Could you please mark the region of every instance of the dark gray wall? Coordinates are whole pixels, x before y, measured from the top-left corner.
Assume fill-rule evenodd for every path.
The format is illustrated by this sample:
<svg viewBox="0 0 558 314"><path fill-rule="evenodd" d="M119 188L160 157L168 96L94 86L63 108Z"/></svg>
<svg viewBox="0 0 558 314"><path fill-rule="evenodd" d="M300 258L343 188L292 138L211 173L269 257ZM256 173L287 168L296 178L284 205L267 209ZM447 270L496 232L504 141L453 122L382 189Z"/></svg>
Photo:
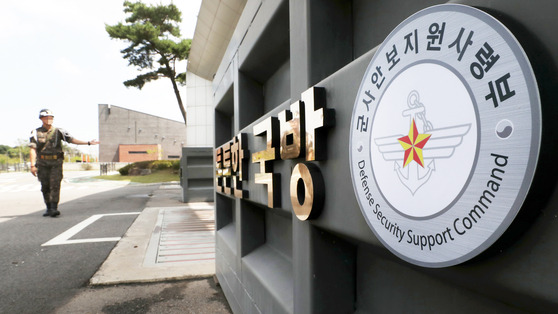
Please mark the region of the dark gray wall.
<svg viewBox="0 0 558 314"><path fill-rule="evenodd" d="M118 162L119 157L118 148L120 144L160 144L162 149L162 159L179 159L182 153L182 148L186 143L186 127L184 123L163 118L111 105L109 113L109 105L99 104L99 139L101 143L99 147L99 158L101 162ZM175 158L169 158L169 156L179 156Z"/></svg>
<svg viewBox="0 0 558 314"><path fill-rule="evenodd" d="M443 2L400 0L384 1L346 0L249 0L214 82L216 112L215 145L220 146L240 132L248 133L248 145L251 153L265 149L264 140L251 134L254 124L285 109L312 85L326 88L327 107L336 110L336 125L328 134L327 161L317 162L326 183L324 208L318 219L302 222L292 215L288 189L292 167L304 159L273 162L274 172L281 174L281 208L268 209L265 186L252 183L257 164L249 164L250 181L244 187L249 190L250 200L241 200L217 193L215 198L217 222L216 249L218 279L235 313L472 313L552 312L558 310L558 214L556 195L557 167L551 158L557 154L555 118L558 112L554 103L557 95L558 25L555 21L558 5L555 1L485 0L458 1L485 10L503 22L515 35L526 50L536 74L542 99L543 119L542 151L534 182L522 210L510 228L496 244L477 258L461 265L439 269L420 268L407 263L391 254L377 239L367 225L354 196L349 167L349 129L354 101L365 70L374 54L374 50L396 25L420 9Z"/></svg>
<svg viewBox="0 0 558 314"><path fill-rule="evenodd" d="M182 156L180 164L181 173L180 182L183 189L182 201L186 203L191 202L214 202L213 177L213 149L210 147L184 147L182 150Z"/></svg>

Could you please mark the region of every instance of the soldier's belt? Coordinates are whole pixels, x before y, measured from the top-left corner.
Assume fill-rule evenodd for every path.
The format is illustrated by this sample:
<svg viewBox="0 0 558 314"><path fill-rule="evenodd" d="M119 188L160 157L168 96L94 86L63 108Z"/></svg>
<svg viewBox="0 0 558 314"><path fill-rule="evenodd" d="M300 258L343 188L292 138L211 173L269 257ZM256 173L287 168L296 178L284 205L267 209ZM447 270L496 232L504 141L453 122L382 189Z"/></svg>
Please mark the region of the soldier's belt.
<svg viewBox="0 0 558 314"><path fill-rule="evenodd" d="M52 160L63 159L64 157L64 153L59 153L57 154L41 154L39 155L39 159L48 160Z"/></svg>

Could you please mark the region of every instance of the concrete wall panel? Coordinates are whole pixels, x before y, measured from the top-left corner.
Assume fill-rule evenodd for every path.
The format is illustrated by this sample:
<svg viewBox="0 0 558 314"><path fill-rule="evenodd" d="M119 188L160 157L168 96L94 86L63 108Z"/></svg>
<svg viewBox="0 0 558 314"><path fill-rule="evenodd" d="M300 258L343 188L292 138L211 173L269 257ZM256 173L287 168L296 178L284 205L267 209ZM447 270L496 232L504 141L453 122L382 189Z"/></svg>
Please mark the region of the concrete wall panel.
<svg viewBox="0 0 558 314"><path fill-rule="evenodd" d="M250 155L266 148L266 138L254 136L254 126L286 109L301 97L301 93L313 86L325 88L327 108L335 109L335 125L327 134L327 160L311 162L320 168L325 184L325 206L316 220L300 221L293 215L289 192L290 177L293 167L305 159L275 160L268 166L280 177L280 204L272 208L268 207L267 185L254 183L254 175L260 172L259 164L250 162L247 169L250 179L242 184L249 194L249 200L236 198L221 192L216 192L217 242L217 276L235 313L353 313L414 312L418 313L447 312L457 313L486 312L496 313L551 312L558 310L558 249L556 192L558 173L558 165L552 160L558 149L554 142L558 132L554 122L558 109L553 105L558 95L558 37L558 24L554 22L558 4L549 0L533 2L502 0L475 0L451 1L482 9L497 18L512 31L525 49L536 74L542 101L543 121L542 151L534 182L524 205L511 227L492 247L476 258L456 266L434 269L414 266L393 255L375 236L364 219L354 194L349 164L349 141L353 104L365 70L385 37L404 19L423 8L446 2L437 0L408 1L319 0L248 1L241 21L254 21L240 23L235 31L236 41L232 41L228 51L238 51L223 60L213 83L214 94L219 96L215 101L215 146L221 146L239 133L246 133ZM269 51L288 36L288 53L285 57L280 49L275 60L268 59L275 55ZM287 15L289 28L281 28Z"/></svg>

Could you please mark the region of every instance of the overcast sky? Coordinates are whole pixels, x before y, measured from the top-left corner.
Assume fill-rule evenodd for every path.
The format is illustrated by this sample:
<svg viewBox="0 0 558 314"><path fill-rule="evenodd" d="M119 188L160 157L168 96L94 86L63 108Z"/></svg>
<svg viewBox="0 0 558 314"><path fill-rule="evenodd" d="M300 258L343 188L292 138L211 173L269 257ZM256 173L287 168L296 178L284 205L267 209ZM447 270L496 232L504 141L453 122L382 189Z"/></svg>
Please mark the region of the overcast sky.
<svg viewBox="0 0 558 314"><path fill-rule="evenodd" d="M110 39L105 30L105 23L112 25L124 20L126 16L123 11L123 0L3 0L0 12L0 40L2 47L0 51L0 107L2 111L2 122L0 126L0 145L16 146L19 139L28 139L31 130L42 125L37 115L42 108L52 109L55 116L54 125L65 129L78 139L83 140L98 139L98 104L109 104L183 122L171 84L168 79L147 83L141 91L134 88L127 89L121 82L135 77L138 73L135 68L129 67L119 51L126 46L123 42ZM201 0L173 0L182 12L182 38L192 38L197 20ZM168 4L171 0L143 0L143 3ZM81 147L86 152L97 154L97 149ZM182 100L186 100L186 87L181 87ZM186 70L185 61L183 67L180 71Z"/></svg>

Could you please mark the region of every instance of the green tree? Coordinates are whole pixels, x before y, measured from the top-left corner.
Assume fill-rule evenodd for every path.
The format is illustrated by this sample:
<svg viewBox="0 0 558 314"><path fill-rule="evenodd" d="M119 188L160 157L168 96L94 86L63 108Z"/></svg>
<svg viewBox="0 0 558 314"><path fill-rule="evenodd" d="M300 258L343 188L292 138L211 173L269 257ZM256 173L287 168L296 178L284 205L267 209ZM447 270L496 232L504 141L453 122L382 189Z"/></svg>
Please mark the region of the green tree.
<svg viewBox="0 0 558 314"><path fill-rule="evenodd" d="M141 90L145 83L165 77L170 79L179 106L186 124L186 113L177 84L185 85L186 73L176 73L176 62L188 59L192 39L181 39L180 30L178 25L181 21L181 12L174 4L164 5L149 5L139 2L124 1L124 12L131 15L125 19L125 24L120 22L113 26L105 24L105 28L111 38L127 41L130 45L121 51L124 59L128 60L130 66L135 66L142 70L150 71L140 74L135 78L124 82L125 87L135 87Z"/></svg>
<svg viewBox="0 0 558 314"><path fill-rule="evenodd" d="M4 155L7 154L8 150L12 147L5 145L0 145L0 155Z"/></svg>
<svg viewBox="0 0 558 314"><path fill-rule="evenodd" d="M29 141L27 140L22 139L18 139L18 146L15 146L11 148L9 148L7 152L9 157L14 160L18 160L19 162L23 162L27 160L29 160L29 152L30 150L29 145Z"/></svg>
<svg viewBox="0 0 558 314"><path fill-rule="evenodd" d="M78 149L69 145L68 145L63 142L62 143L62 149L69 161L74 161L75 158L78 158L80 161L82 152Z"/></svg>

